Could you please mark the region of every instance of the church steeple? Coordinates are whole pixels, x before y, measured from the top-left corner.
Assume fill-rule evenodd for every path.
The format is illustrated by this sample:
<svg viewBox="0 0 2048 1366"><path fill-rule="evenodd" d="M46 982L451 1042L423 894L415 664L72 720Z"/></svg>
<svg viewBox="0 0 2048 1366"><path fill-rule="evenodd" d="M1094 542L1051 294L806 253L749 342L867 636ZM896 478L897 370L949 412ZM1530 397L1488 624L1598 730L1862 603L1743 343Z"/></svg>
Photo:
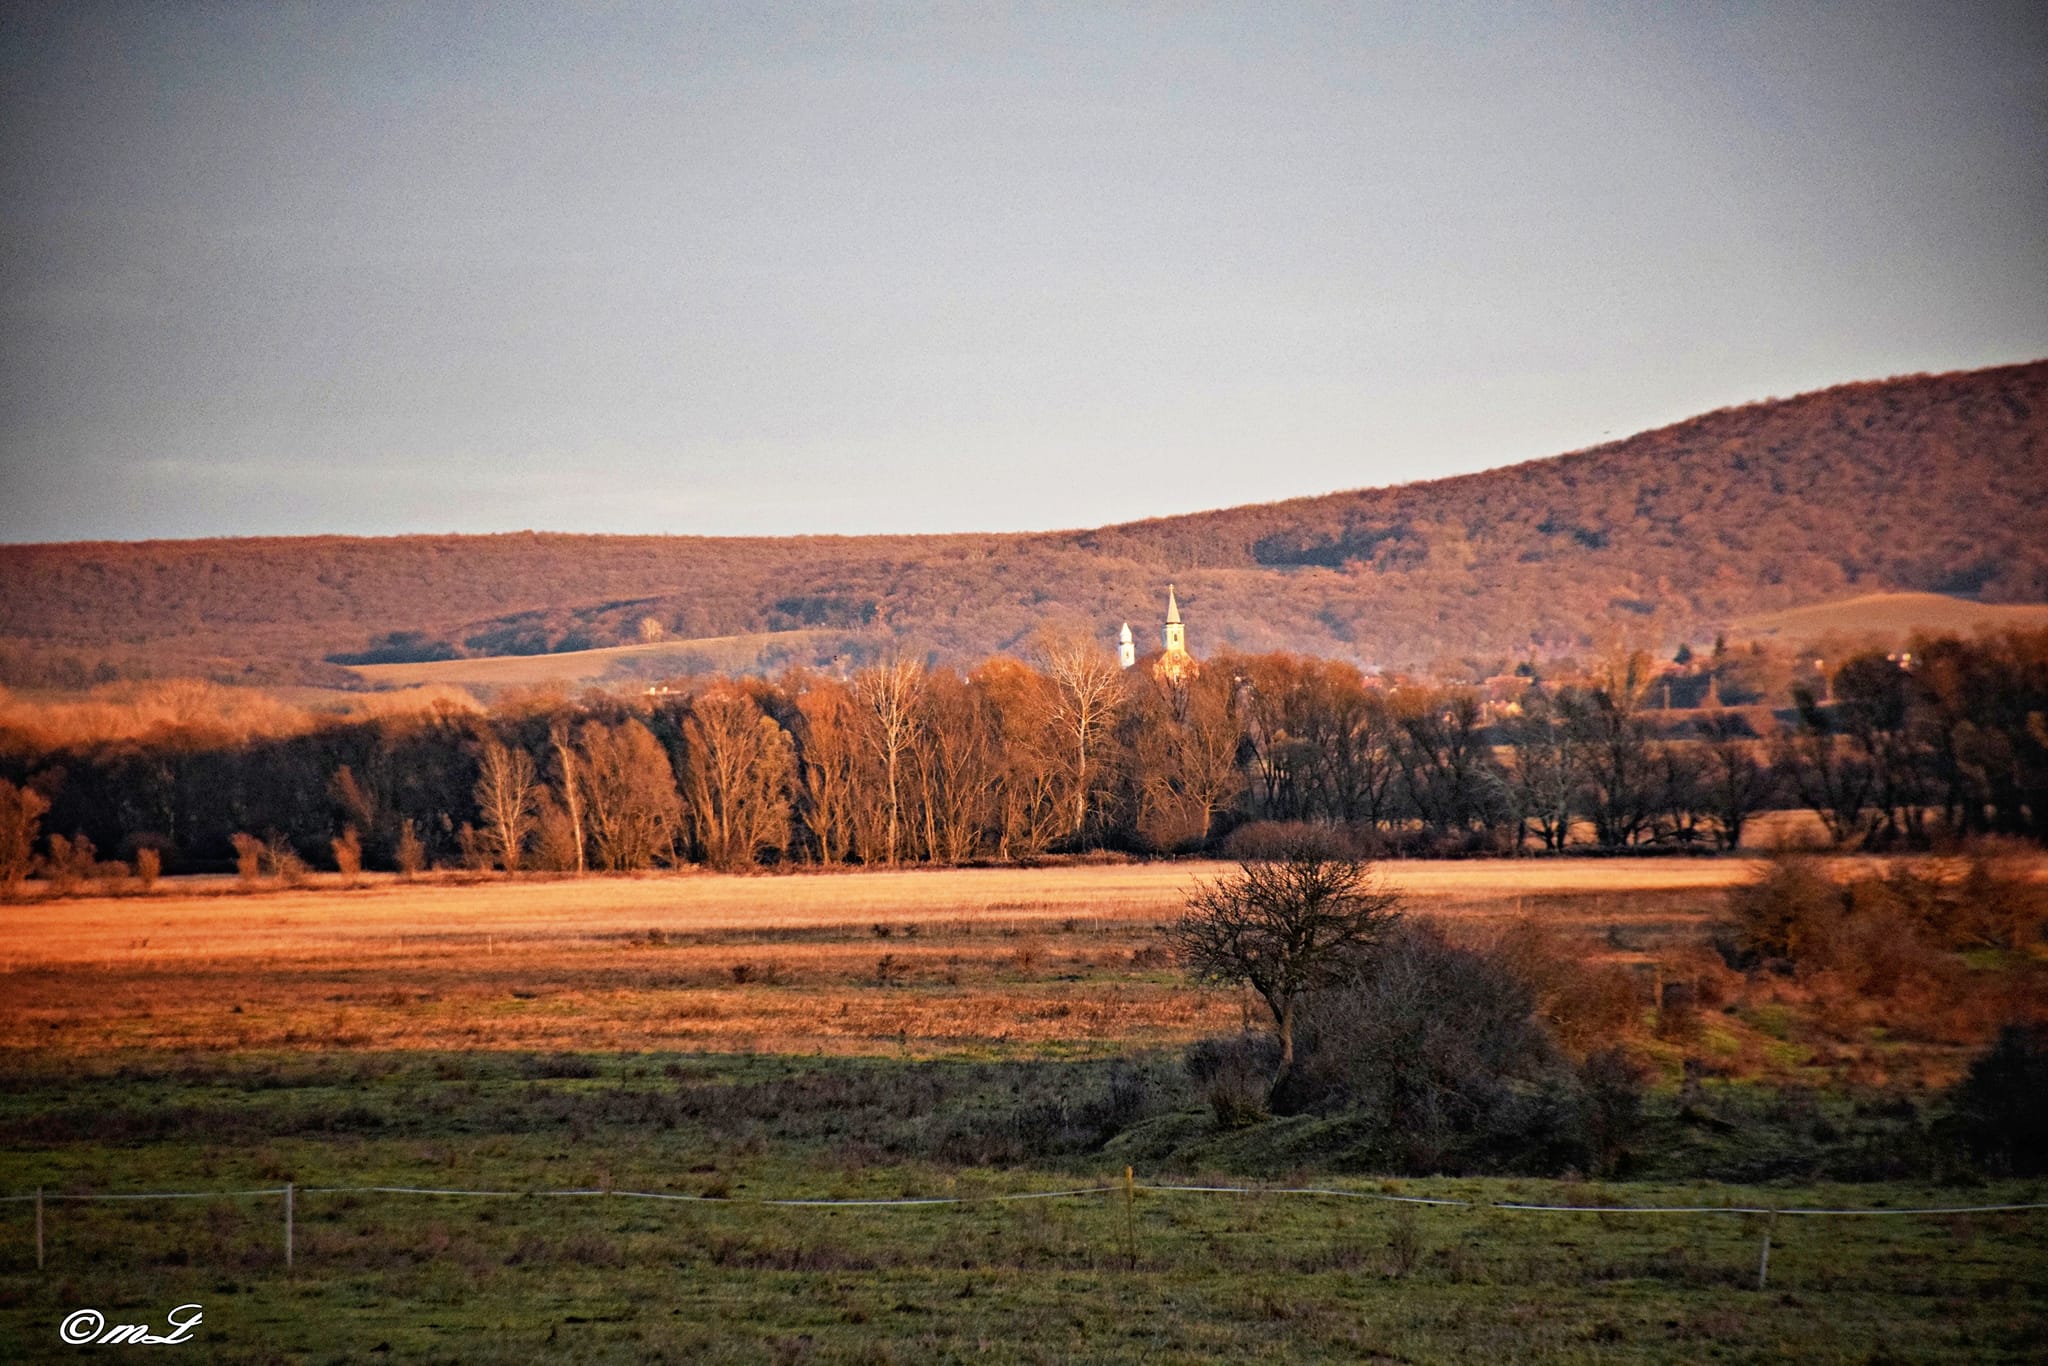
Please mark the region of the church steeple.
<svg viewBox="0 0 2048 1366"><path fill-rule="evenodd" d="M1163 634L1163 644L1166 655L1170 657L1184 657L1186 653L1185 628L1180 613L1173 585L1170 584Z"/></svg>
<svg viewBox="0 0 2048 1366"><path fill-rule="evenodd" d="M1125 669L1132 668L1136 660L1136 651L1132 629L1126 620L1121 627L1118 651L1120 666Z"/></svg>

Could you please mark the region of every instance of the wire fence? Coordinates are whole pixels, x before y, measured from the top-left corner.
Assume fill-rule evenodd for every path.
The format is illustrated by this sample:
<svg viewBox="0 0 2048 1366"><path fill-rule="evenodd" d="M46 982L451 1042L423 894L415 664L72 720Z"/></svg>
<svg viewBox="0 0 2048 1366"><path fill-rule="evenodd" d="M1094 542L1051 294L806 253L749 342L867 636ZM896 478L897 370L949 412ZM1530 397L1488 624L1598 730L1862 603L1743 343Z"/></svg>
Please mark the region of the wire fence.
<svg viewBox="0 0 2048 1366"><path fill-rule="evenodd" d="M297 1185L211 1191L100 1192L35 1192L0 1196L0 1204L34 1203L37 1269L45 1269L46 1206L55 1203L273 1198L282 1199L284 1262L294 1264L297 1201L305 1196L370 1195L505 1199L571 1199L590 1198L749 1207L848 1209L898 1209L997 1204L1121 1195L1135 1261L1135 1204L1138 1194L1317 1198L1527 1214L1631 1216L1760 1216L1771 1222L1780 1217L1932 1217L2048 1211L2048 1201L1906 1207L1718 1204L1676 1205L1554 1204L1414 1195L1318 1186L1207 1185L1139 1181L1128 1167L1121 1182L1050 1190L943 1196L829 1198L717 1195L594 1187L527 1190L379 1185ZM1759 1289L1767 1284L1772 1223L1765 1223L1757 1279Z"/></svg>

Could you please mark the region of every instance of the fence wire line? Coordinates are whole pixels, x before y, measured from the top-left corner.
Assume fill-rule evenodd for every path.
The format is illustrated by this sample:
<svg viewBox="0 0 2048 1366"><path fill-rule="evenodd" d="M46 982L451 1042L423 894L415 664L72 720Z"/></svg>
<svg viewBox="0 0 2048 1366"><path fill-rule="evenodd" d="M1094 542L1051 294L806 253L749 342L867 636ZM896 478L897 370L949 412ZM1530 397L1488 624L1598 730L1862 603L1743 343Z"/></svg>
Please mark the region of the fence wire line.
<svg viewBox="0 0 2048 1366"><path fill-rule="evenodd" d="M295 1195L386 1194L489 1198L574 1198L597 1197L722 1205L835 1208L876 1208L980 1204L1071 1198L1124 1191L1123 1185L947 1197L855 1198L751 1197L591 1188L528 1191L367 1185L363 1186L299 1186L199 1192L78 1193L46 1192L0 1196L3 1203L123 1201L237 1198ZM1569 1205L1469 1200L1452 1197L1429 1197L1323 1187L1273 1187L1138 1183L1129 1186L1133 1192L1331 1197L1403 1204L1534 1213L1641 1215L1930 1216L2048 1210L2048 1202L1926 1207L1830 1207L1711 1205L1675 1206Z"/></svg>
<svg viewBox="0 0 2048 1366"><path fill-rule="evenodd" d="M1154 1184L1140 1183L1134 1188L1141 1191L1254 1195L1306 1195L1371 1200L1396 1203L1538 1213L1691 1215L1696 1214L1729 1214L1827 1216L1923 1216L2040 1210L2048 1209L2048 1202L1939 1207L1824 1208L1820 1207L1707 1205L1693 1206L1560 1205L1521 1202L1476 1201L1453 1198L1411 1196L1334 1188L1296 1188Z"/></svg>

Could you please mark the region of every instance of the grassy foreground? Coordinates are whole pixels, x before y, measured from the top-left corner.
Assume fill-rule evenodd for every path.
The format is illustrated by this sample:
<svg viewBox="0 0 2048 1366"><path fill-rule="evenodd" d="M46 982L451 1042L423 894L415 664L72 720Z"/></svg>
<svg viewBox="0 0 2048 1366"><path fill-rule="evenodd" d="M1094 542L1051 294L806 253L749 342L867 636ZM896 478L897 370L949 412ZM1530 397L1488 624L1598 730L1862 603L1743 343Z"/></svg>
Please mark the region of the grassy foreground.
<svg viewBox="0 0 2048 1366"><path fill-rule="evenodd" d="M31 1206L0 1205L0 1359L67 1358L56 1326L80 1307L164 1330L166 1310L200 1303L199 1355L220 1360L1158 1361L1198 1356L1262 1360L2028 1360L2048 1341L2048 1212L1908 1218L1776 1219L1768 1289L1755 1288L1765 1220L1756 1216L1555 1215L1276 1195L1102 1194L1059 1200L886 1208L778 1208L750 1202L769 1197L886 1198L1007 1193L1115 1183L1147 1125L1099 1143L1108 1063L995 1062L936 1065L872 1059L409 1054L175 1056L140 1053L111 1059L17 1059L0 1085L0 1189L74 1192L387 1184L520 1190L607 1187L717 1197L685 1204L601 1196L494 1198L305 1193L297 1203L295 1265L285 1268L280 1198L48 1205L46 1271L35 1271ZM2038 1183L1935 1188L1897 1182L1822 1186L1452 1180L1380 1182L1300 1171L1284 1182L1491 1202L1755 1205L1985 1204L2044 1198ZM1157 1058L1122 1089L1167 1088L1170 1064ZM1170 1093L1156 1125L1198 1123ZM1216 1180L1213 1171L1146 1168L1140 1177Z"/></svg>

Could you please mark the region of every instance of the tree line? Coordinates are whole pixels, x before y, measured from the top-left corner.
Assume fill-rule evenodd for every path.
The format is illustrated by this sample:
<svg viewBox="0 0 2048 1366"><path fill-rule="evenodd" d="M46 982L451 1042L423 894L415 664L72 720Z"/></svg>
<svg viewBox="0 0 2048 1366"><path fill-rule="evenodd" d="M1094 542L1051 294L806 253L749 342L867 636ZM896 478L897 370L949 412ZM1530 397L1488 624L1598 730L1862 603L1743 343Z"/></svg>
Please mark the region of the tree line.
<svg viewBox="0 0 2048 1366"><path fill-rule="evenodd" d="M1370 678L1347 663L1282 654L1213 656L1186 678L1118 666L1094 641L1045 639L1029 660L996 656L964 671L904 660L838 677L797 669L774 679L717 677L642 696L526 697L481 712L448 704L241 738L199 726L167 726L117 739L55 743L18 731L0 735L0 878L94 874L100 852L178 872L262 856L275 866L620 871L686 863L720 866L1005 862L1102 847L1149 853L1247 851L1304 823L1343 829L1361 853L1423 855L1736 846L1756 812L1806 805L1845 847L1909 847L1969 834L2048 835L2048 632L1918 640L1907 656L1857 655L1775 720L1757 708L1667 713L1645 705L1658 676L1646 655L1620 652L1573 679L1529 678L1515 695Z"/></svg>

